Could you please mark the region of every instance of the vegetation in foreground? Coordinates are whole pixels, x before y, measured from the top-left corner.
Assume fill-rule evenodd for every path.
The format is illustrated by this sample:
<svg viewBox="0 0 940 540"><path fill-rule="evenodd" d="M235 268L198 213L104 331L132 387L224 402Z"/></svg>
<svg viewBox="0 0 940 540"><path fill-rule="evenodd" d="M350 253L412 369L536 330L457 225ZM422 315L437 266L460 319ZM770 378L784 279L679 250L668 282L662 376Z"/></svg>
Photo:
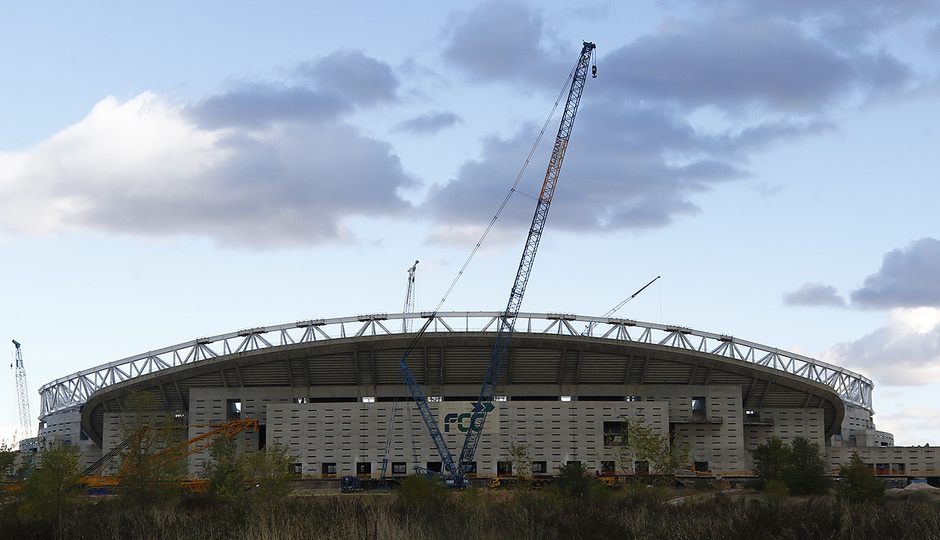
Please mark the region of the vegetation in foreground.
<svg viewBox="0 0 940 540"><path fill-rule="evenodd" d="M427 539L445 538L480 539L493 537L544 539L599 538L828 538L940 538L940 502L934 499L853 504L834 497L778 499L753 496L701 495L676 503L664 491L637 487L614 492L589 488L580 496L569 496L556 489L499 492L472 490L452 494L427 485L393 495L336 495L313 497L288 497L275 504L214 503L204 496L182 498L170 504L142 507L117 497L74 505L66 511L58 531L47 522L31 520L20 515L10 503L0 509L0 538L48 537L110 539L241 538L264 539L287 538L404 538Z"/></svg>
<svg viewBox="0 0 940 540"><path fill-rule="evenodd" d="M552 484L539 490L533 480L518 482L516 489L450 491L422 476L407 477L395 493L305 496L290 493L291 462L283 449L277 448L240 456L231 441L218 439L212 449L212 464L205 473L209 483L204 492L186 491L180 483L161 481L165 471L146 469L116 495L86 496L77 474L75 454L69 447L51 447L17 492L0 497L0 538L151 539L276 538L469 539L500 537L530 539L627 538L779 538L783 539L940 538L940 495L931 491L898 492L886 496L883 484L857 455L842 468L842 479L834 488L828 484L817 447L799 439L787 444L772 439L756 451L758 479L752 487L764 489L728 489L727 482L704 483L698 488L650 487L651 476L611 489L576 464L563 466Z"/></svg>

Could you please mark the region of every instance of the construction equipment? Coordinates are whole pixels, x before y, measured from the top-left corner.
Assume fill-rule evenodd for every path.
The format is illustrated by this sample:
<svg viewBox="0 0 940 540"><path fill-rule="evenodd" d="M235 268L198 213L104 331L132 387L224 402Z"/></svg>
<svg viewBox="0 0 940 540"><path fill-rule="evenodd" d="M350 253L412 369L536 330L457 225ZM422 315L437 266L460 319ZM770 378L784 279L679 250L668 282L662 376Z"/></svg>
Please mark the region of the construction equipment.
<svg viewBox="0 0 940 540"><path fill-rule="evenodd" d="M442 471L446 471L445 482L450 486L460 488L466 484L465 475L473 469L473 459L488 412L493 409L492 403L498 378L508 349L537 250L560 173L591 61L594 55L595 45L589 42L584 42L578 61L572 73L567 99L528 235L506 309L500 319L496 340L478 398L473 404L471 423L458 460L454 460L425 396L406 363L407 356L431 323L434 317L429 317L402 356L400 363L400 370L418 408L424 424L442 460ZM596 69L592 69L592 75L596 75Z"/></svg>
<svg viewBox="0 0 940 540"><path fill-rule="evenodd" d="M194 454L207 449L212 445L216 437L233 438L245 430L258 431L258 420L253 418L246 418L230 421L214 427L205 433L181 442L163 449L149 457L148 464L155 466L185 459ZM124 461L116 475L100 476L100 472L108 462L127 448L134 436L134 434L126 439L83 472L81 482L88 487L111 487L120 485L125 476L132 471L134 464ZM192 487L200 487L200 481L193 481L185 480L183 484ZM139 428L143 430L153 429L146 425Z"/></svg>
<svg viewBox="0 0 940 540"><path fill-rule="evenodd" d="M645 285L615 306L602 316L604 318L611 317L625 305L637 296L656 281L662 277L657 275L655 278L651 280ZM584 336L590 335L596 323L592 322L587 325L581 335Z"/></svg>
<svg viewBox="0 0 940 540"><path fill-rule="evenodd" d="M380 470L380 478L383 483L386 480L394 423L397 416L398 408L398 402L396 397L393 405L393 409L386 435L386 443ZM407 283L405 299L403 309L403 313L412 313L414 309L415 295L414 285L415 281L416 268L419 261L415 260L414 264L407 270ZM412 324L411 319L406 317L402 322L402 333L409 333L412 329Z"/></svg>
<svg viewBox="0 0 940 540"><path fill-rule="evenodd" d="M415 280L416 268L419 261L415 260L414 264L407 270L407 283L406 294L402 313L411 313L414 311L415 297ZM402 327L402 331L406 333L412 331L412 322L411 318L403 318Z"/></svg>
<svg viewBox="0 0 940 540"><path fill-rule="evenodd" d="M25 439L33 436L31 414L30 416L29 395L26 373L23 361L21 345L17 340L13 339L12 342L15 347L15 358L14 365L10 365L15 371L16 386L20 421L20 438Z"/></svg>
<svg viewBox="0 0 940 540"><path fill-rule="evenodd" d="M515 279L509 297L506 309L499 322L499 327L489 363L477 401L473 405L471 421L460 456L459 467L455 472L456 484L461 484L464 476L473 466L473 460L489 410L493 409L492 404L504 359L508 351L515 325L543 231L568 145L584 86L590 61L594 53L595 45L589 42L584 42L571 84L568 97L561 120L553 149Z"/></svg>

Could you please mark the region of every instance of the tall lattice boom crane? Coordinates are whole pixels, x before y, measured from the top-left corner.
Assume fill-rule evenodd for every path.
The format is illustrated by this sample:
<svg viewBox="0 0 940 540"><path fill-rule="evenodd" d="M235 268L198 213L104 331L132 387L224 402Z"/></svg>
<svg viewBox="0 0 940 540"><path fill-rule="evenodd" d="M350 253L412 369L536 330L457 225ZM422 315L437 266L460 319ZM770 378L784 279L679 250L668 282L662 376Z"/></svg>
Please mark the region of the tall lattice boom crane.
<svg viewBox="0 0 940 540"><path fill-rule="evenodd" d="M419 261L415 260L414 264L407 270L407 283L406 294L403 309L403 313L411 313L414 311L415 297L415 280L416 268ZM403 332L410 332L412 329L412 322L410 318L403 318L402 329Z"/></svg>
<svg viewBox="0 0 940 540"><path fill-rule="evenodd" d="M499 330L478 400L473 404L474 412L459 461L455 460L442 434L432 410L424 393L407 364L408 356L434 319L434 314L428 317L425 323L412 339L400 360L400 370L428 432L442 460L442 472L446 471L454 487L462 487L465 475L471 465L488 410L492 408L495 387L508 346L547 217L549 208L559 176L590 64L595 48L594 43L584 42L573 76L561 121L522 257L506 310L501 318ZM596 76L596 66L592 66L592 76Z"/></svg>
<svg viewBox="0 0 940 540"><path fill-rule="evenodd" d="M473 405L473 414L459 458L459 466L455 476L457 485L462 485L463 477L472 467L474 455L481 436L488 412L493 409L492 404L504 359L508 351L515 325L543 231L568 145L588 72L590 61L594 54L595 44L584 42L574 74L556 138L521 259L504 314L500 318L498 331L482 386L477 400ZM596 77L596 69L592 69L592 75Z"/></svg>
<svg viewBox="0 0 940 540"><path fill-rule="evenodd" d="M14 366L16 383L20 423L20 438L28 438L33 436L29 402L29 394L26 373L23 361L21 345L15 338L12 342L15 348L15 355Z"/></svg>

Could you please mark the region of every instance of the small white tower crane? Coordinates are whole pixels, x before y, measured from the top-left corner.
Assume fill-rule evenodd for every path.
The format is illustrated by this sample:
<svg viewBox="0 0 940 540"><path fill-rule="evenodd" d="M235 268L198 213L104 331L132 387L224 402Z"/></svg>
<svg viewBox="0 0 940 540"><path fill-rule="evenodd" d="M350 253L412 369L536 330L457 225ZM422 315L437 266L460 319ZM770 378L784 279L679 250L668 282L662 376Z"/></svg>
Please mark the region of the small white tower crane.
<svg viewBox="0 0 940 540"><path fill-rule="evenodd" d="M403 310L403 313L411 313L414 311L415 295L415 287L414 289L416 269L419 262L417 259L412 266L407 271L407 284L406 293ZM412 321L404 317L402 325L402 331L406 333L412 331Z"/></svg>
<svg viewBox="0 0 940 540"><path fill-rule="evenodd" d="M15 358L14 365L10 365L15 371L17 393L20 421L20 438L23 439L33 437L31 414L30 416L29 395L26 373L24 366L21 348L21 344L14 339L12 342L15 347Z"/></svg>

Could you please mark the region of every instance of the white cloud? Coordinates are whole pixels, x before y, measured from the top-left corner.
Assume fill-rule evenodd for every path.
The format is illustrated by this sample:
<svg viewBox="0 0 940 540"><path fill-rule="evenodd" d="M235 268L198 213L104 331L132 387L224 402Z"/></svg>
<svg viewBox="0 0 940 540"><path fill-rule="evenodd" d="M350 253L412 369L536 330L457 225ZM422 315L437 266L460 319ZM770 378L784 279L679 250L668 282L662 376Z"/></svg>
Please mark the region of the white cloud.
<svg viewBox="0 0 940 540"><path fill-rule="evenodd" d="M901 410L893 411L889 413L877 413L875 417L876 425L878 429L890 432L895 435L895 444L901 446L930 444L934 446L940 444L940 439L936 438L940 432L940 410L936 410L933 398L919 400L905 399L906 396L899 396L895 399L903 400L904 405ZM878 403L883 401L887 396L879 395L875 404L876 409L880 409ZM933 391L940 390L940 385L934 385ZM918 401L925 402L923 407L918 407Z"/></svg>
<svg viewBox="0 0 940 540"><path fill-rule="evenodd" d="M940 382L940 309L923 308L919 309L892 309L888 324L856 340L835 345L822 355L823 359L832 363L854 369L872 377L877 384L892 386L912 386Z"/></svg>
<svg viewBox="0 0 940 540"><path fill-rule="evenodd" d="M347 236L344 221L354 215L378 216L396 214L409 206L397 196L397 189L411 182L388 144L366 137L354 128L336 120L277 123L257 130L241 127L217 130L199 128L185 107L146 92L124 102L110 96L98 103L86 117L27 151L0 153L0 231L9 234L46 234L85 229L144 235L189 235L209 237L222 243L258 246L323 242Z"/></svg>

